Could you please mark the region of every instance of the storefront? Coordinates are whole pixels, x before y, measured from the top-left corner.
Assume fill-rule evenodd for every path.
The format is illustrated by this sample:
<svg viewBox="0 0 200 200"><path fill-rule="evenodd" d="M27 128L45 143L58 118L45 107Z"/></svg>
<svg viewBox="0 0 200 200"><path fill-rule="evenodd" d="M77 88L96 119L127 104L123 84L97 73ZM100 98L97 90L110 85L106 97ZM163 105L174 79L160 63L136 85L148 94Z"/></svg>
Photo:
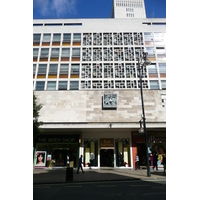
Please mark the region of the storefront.
<svg viewBox="0 0 200 200"><path fill-rule="evenodd" d="M130 138L105 138L107 137L101 138L95 138L95 139L87 137L88 138L84 138L84 146L83 150L84 160L84 166L87 167L131 167L131 162Z"/></svg>
<svg viewBox="0 0 200 200"><path fill-rule="evenodd" d="M147 136L149 161L148 159L149 165L151 167L153 167L153 155L155 152L158 156L158 163L157 161L158 168L162 168L164 166L161 164L162 160L162 155L165 154L166 154L166 132L156 133L155 134L150 132ZM133 148L133 159L135 162L135 157L137 153L139 157L139 165L142 166L147 166L146 152L146 148L144 136L136 136L132 138Z"/></svg>
<svg viewBox="0 0 200 200"><path fill-rule="evenodd" d="M79 141L80 135L76 134L78 135L56 135L41 136L37 138L35 156L35 167L39 166L38 165L38 160L37 156L42 152L43 159L44 163L43 165L44 167L48 167L49 165L58 166L65 166L69 165L74 167L78 166L77 165L79 154Z"/></svg>

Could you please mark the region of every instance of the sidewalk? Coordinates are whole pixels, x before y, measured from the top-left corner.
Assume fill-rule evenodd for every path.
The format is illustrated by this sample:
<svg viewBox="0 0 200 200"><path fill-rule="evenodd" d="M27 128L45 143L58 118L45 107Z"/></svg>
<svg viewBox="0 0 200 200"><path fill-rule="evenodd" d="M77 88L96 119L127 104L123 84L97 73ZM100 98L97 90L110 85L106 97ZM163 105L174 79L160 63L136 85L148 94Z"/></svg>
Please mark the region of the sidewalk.
<svg viewBox="0 0 200 200"><path fill-rule="evenodd" d="M147 177L147 171L146 169L142 169L136 170L123 168L123 169L106 168L94 169L85 169L83 174L80 170L79 174L77 174L77 169L73 168L73 181L67 181L72 183L85 182L89 182L110 181L115 181L136 180L166 180L166 176L164 175L163 174L163 170L155 171L151 169L150 171L151 173L151 177ZM44 169L33 169L33 184L62 183L66 183L66 168L56 168L48 169L50 168L46 168Z"/></svg>

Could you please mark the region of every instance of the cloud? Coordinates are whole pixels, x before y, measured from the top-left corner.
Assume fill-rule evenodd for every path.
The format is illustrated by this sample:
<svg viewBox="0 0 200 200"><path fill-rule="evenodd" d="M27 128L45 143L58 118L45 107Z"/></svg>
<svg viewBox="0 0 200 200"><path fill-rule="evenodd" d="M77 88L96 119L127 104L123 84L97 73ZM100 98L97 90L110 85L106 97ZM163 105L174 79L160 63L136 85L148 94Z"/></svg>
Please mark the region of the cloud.
<svg viewBox="0 0 200 200"><path fill-rule="evenodd" d="M66 17L68 13L69 14L73 14L72 13L76 14L76 0L33 0L33 7L36 13L37 12L40 16L45 17L51 17L49 16L56 17Z"/></svg>

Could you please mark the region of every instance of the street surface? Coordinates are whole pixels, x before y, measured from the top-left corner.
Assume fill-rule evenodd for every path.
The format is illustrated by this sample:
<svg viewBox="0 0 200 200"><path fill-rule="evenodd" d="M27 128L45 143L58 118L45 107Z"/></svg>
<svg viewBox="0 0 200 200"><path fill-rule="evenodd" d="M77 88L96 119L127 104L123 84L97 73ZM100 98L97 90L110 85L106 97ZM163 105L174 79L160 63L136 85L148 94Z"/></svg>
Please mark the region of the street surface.
<svg viewBox="0 0 200 200"><path fill-rule="evenodd" d="M85 200L87 199L92 200L109 200L126 199L149 200L155 199L159 199L166 200L166 179L164 180L146 180L148 181L140 180L134 180L118 181L90 182L70 183L66 183L44 184L35 184L33 187L33 200L67 200L65 199L74 200L80 199Z"/></svg>

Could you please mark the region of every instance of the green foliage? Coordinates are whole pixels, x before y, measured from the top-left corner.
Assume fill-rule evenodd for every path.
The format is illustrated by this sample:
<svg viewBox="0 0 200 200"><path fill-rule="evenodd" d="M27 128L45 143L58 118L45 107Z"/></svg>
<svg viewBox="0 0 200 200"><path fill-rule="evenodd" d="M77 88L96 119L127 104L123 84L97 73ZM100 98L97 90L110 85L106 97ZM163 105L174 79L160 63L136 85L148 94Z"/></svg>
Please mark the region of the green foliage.
<svg viewBox="0 0 200 200"><path fill-rule="evenodd" d="M34 93L33 91L33 140L35 144L35 140L37 137L42 131L43 130L39 127L44 123L40 121L38 121L38 117L40 116L39 113L40 109L41 111L42 106L41 104L37 104L37 98Z"/></svg>

